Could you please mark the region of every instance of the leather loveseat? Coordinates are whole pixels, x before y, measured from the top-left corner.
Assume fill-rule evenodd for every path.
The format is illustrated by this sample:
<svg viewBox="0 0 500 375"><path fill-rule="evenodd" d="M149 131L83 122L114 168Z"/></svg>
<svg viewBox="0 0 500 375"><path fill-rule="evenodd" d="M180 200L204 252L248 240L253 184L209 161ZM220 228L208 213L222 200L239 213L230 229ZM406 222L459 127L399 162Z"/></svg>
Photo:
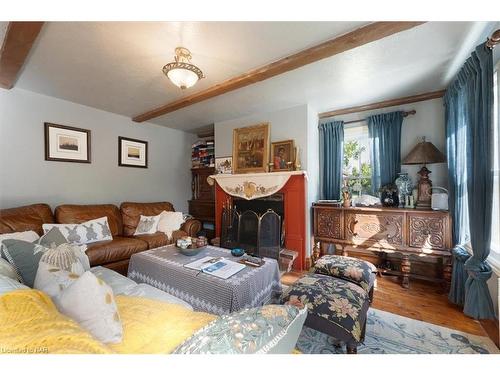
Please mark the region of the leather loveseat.
<svg viewBox="0 0 500 375"><path fill-rule="evenodd" d="M108 222L113 237L112 241L102 241L88 244L87 251L91 266L96 266L100 265L114 270L122 274L127 274L129 260L132 254L168 244L183 235L195 236L201 229L201 222L189 218L182 226L180 230L173 233L173 240L169 241L168 237L164 234L159 232L149 235L134 236L135 229L138 224L140 215L150 216L160 214L163 210L174 211L172 204L168 202L146 203L136 203L126 202L121 204L121 209L111 204L89 205L61 205L56 208L53 215L51 209L48 205L43 203L14 208L0 209L0 234L32 230L43 235L42 224L47 223L79 223L105 216L108 218Z"/></svg>

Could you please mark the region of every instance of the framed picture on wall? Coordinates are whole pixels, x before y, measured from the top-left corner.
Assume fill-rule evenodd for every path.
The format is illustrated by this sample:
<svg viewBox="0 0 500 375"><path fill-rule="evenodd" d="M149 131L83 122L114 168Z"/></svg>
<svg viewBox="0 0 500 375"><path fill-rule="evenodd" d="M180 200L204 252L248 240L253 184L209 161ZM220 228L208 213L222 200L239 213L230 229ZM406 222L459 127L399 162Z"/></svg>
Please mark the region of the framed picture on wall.
<svg viewBox="0 0 500 375"><path fill-rule="evenodd" d="M46 122L44 125L45 160L49 161L72 162L87 163L91 163L91 132L90 130L56 124Z"/></svg>
<svg viewBox="0 0 500 375"><path fill-rule="evenodd" d="M215 159L215 168L218 174L231 174L232 172L232 157L218 157L216 158Z"/></svg>
<svg viewBox="0 0 500 375"><path fill-rule="evenodd" d="M271 151L272 157L273 171L290 171L294 169L295 153L294 140L285 140L287 141L272 142Z"/></svg>
<svg viewBox="0 0 500 375"><path fill-rule="evenodd" d="M119 148L118 157L118 165L121 166L127 167L148 168L148 142L146 141L123 137L118 137Z"/></svg>
<svg viewBox="0 0 500 375"><path fill-rule="evenodd" d="M233 173L268 172L269 156L269 123L264 123L248 127L236 129L233 130Z"/></svg>

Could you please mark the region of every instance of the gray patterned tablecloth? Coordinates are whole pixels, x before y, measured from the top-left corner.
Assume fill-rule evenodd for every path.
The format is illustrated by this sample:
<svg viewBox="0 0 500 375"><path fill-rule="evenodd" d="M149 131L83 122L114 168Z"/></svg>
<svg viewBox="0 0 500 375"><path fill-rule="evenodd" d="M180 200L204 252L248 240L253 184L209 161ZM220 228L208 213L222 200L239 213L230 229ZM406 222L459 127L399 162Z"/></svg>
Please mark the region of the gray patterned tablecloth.
<svg viewBox="0 0 500 375"><path fill-rule="evenodd" d="M253 267L249 266L227 279L223 279L184 267L184 265L206 256L223 257L232 260L237 261L227 249L209 246L198 255L189 257L180 253L175 246L171 245L135 254L131 257L127 276L138 283L146 283L175 296L191 304L195 310L204 311L220 315L247 308L260 306L270 301L273 295L281 292L280 275L277 260L265 258L265 264L260 267Z"/></svg>

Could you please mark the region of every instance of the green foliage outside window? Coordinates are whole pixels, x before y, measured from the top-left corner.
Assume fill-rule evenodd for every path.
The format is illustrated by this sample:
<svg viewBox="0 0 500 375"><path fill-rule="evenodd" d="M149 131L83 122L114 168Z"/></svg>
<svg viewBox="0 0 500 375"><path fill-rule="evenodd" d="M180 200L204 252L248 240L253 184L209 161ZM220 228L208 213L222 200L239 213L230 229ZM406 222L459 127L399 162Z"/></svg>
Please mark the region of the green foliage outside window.
<svg viewBox="0 0 500 375"><path fill-rule="evenodd" d="M369 193L371 190L371 165L366 162L361 162L361 157L362 153L366 152L366 147L361 145L357 140L350 140L345 142L344 143L344 186L346 185L350 188L354 195L358 195L360 193Z"/></svg>

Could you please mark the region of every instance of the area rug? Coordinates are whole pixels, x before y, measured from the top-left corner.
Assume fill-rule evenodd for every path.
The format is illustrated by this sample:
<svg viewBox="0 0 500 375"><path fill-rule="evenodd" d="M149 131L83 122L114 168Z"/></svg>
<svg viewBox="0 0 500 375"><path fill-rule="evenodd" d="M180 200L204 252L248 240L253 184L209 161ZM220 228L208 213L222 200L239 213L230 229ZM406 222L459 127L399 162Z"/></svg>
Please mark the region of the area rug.
<svg viewBox="0 0 500 375"><path fill-rule="evenodd" d="M492 340L487 337L474 335L405 317L376 309L369 309L365 342L358 347L358 354L477 354L500 353ZM345 354L345 346L339 347L333 338L310 328L304 327L297 343L296 348L304 354Z"/></svg>

